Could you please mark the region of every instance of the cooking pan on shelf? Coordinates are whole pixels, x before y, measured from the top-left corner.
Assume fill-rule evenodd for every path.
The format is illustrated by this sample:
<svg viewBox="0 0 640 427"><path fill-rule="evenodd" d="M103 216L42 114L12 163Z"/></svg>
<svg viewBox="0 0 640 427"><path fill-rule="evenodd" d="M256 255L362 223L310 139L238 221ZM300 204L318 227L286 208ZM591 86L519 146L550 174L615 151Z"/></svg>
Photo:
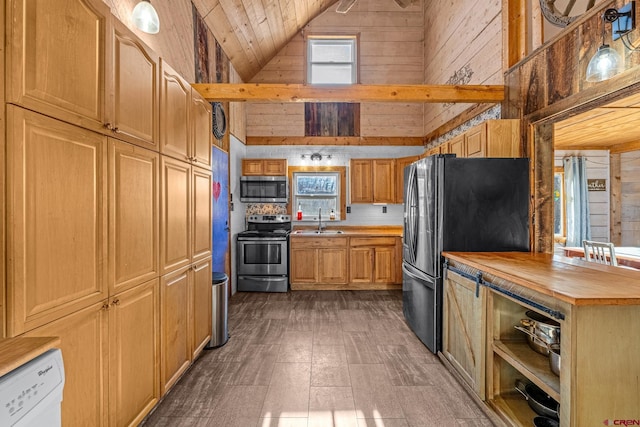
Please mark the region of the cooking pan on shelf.
<svg viewBox="0 0 640 427"><path fill-rule="evenodd" d="M559 404L533 383L525 383L518 379L515 384L515 389L524 396L532 410L538 414L544 416L557 420L559 419Z"/></svg>
<svg viewBox="0 0 640 427"><path fill-rule="evenodd" d="M533 419L534 426L537 427L559 427L559 422L553 419L546 417L542 416L538 416Z"/></svg>

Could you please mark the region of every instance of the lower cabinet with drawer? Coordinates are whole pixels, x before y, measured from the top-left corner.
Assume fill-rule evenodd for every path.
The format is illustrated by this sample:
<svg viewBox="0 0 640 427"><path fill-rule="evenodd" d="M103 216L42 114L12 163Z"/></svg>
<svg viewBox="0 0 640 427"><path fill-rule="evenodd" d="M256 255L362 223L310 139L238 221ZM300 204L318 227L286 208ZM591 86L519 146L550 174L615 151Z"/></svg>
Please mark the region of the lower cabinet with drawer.
<svg viewBox="0 0 640 427"><path fill-rule="evenodd" d="M396 236L383 236L361 237L357 236L323 237L302 237L296 236L291 238L290 249L290 284L292 290L336 290L381 289L397 288L401 285L402 277L400 270L401 255L399 257L400 238Z"/></svg>
<svg viewBox="0 0 640 427"><path fill-rule="evenodd" d="M344 289L348 279L348 237L322 237L310 238L305 237L291 239L290 262L290 282L292 290L301 290Z"/></svg>

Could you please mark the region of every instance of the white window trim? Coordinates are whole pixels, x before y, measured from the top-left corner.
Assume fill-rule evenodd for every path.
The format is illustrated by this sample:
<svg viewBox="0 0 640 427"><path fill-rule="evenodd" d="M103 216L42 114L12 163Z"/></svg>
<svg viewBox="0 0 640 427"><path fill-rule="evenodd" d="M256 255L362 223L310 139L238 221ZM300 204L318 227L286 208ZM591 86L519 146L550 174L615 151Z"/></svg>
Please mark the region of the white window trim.
<svg viewBox="0 0 640 427"><path fill-rule="evenodd" d="M335 83L331 84L323 83L311 83L312 64L323 64L352 65L351 76L352 84L357 84L359 80L359 39L357 35L310 35L306 37L305 63L306 71L306 83L316 86L344 85L344 83ZM329 40L348 41L353 44L353 58L351 62L311 62L311 48L314 41L331 41Z"/></svg>

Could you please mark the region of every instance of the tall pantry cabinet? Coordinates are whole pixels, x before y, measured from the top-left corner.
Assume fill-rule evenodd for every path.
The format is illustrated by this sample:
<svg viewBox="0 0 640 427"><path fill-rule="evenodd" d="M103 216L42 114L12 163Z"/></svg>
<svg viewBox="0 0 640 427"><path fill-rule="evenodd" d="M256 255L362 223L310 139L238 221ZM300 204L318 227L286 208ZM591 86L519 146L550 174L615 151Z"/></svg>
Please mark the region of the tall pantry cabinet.
<svg viewBox="0 0 640 427"><path fill-rule="evenodd" d="M6 182L0 181L6 195L0 237L7 240L0 267L6 265L4 336L60 336L66 377L62 410L63 426L121 426L138 424L206 345L211 333L211 117L209 104L201 97L159 57L113 16L102 0L7 0L6 57L5 89L6 115L0 122L3 133L0 161L6 170ZM182 104L172 103L181 96L165 85L167 74L181 86ZM176 277L185 277L176 292L167 290Z"/></svg>

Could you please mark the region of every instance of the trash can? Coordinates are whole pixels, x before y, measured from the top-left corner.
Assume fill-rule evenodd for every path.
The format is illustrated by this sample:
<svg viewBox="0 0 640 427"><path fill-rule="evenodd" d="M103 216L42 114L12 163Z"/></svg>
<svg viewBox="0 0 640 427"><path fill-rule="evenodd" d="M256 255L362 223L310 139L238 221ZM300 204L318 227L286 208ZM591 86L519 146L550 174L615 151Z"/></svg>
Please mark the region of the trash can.
<svg viewBox="0 0 640 427"><path fill-rule="evenodd" d="M219 347L227 343L229 337L228 332L228 278L225 273L217 272L212 272L212 332L210 341L206 347L207 349L211 349Z"/></svg>

